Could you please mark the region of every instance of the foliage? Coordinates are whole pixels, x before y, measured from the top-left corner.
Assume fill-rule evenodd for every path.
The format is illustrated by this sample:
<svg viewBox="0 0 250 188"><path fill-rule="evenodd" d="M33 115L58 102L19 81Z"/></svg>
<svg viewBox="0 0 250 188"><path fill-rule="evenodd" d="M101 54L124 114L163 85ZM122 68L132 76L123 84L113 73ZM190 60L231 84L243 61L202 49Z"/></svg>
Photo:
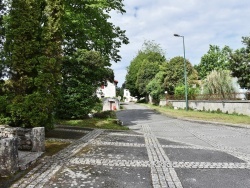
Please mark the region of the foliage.
<svg viewBox="0 0 250 188"><path fill-rule="evenodd" d="M180 85L176 87L175 86L174 97L176 99L185 99L185 85ZM199 92L199 89L197 88L189 87L188 90L188 99L190 100L194 100L196 96L196 94L200 93Z"/></svg>
<svg viewBox="0 0 250 188"><path fill-rule="evenodd" d="M159 71L159 67L161 63L156 61L152 61L144 60L142 63L137 75L137 78L136 85L140 94L145 96L146 95L148 94L146 87L148 84L155 76Z"/></svg>
<svg viewBox="0 0 250 188"><path fill-rule="evenodd" d="M64 119L77 119L86 117L92 110L96 105L100 101L95 94L96 90L100 86L102 81L108 79L112 79L113 73L107 66L105 59L98 52L92 51L82 50L78 50L74 55L70 57L66 57L63 63L62 71L63 81L61 87L61 99L57 109L57 117Z"/></svg>
<svg viewBox="0 0 250 188"><path fill-rule="evenodd" d="M247 47L236 50L234 53L231 54L230 59L230 69L232 72L232 74L233 76L238 78L238 82L241 87L244 88L250 89L250 37L243 37L243 44Z"/></svg>
<svg viewBox="0 0 250 188"><path fill-rule="evenodd" d="M174 93L175 87L179 85L184 84L184 58L179 56L173 58L166 64L164 72L165 72L164 85L165 88L168 93L168 94L173 95ZM192 67L191 63L187 60L186 59L186 64L187 80L188 84L195 84L198 76L196 70Z"/></svg>
<svg viewBox="0 0 250 188"><path fill-rule="evenodd" d="M101 53L101 55L105 57L108 62L111 60L116 61L114 62L120 61L119 49L122 44L128 44L128 39L125 35L125 31L114 25L113 23L109 22L110 17L108 13L112 10L115 10L123 14L125 11L123 8L122 0L100 0L96 1L90 0L88 1L77 0L73 1L64 1L65 13L63 18L64 22L63 26L63 30L65 38L64 43L64 50L65 54L70 55L74 53L76 49L96 50Z"/></svg>
<svg viewBox="0 0 250 188"><path fill-rule="evenodd" d="M8 69L7 75L9 79L4 95L7 95L8 106L6 108L5 116L11 119L10 125L15 126L29 127L44 126L48 129L53 126L53 110L56 104L56 99L58 96L58 88L60 81L60 76L61 38L60 27L62 7L60 0L56 1L46 1L46 5L43 0L32 1L34 0L24 1L17 0L11 2L11 6L6 24L6 40L4 46L4 61L1 61L1 65Z"/></svg>
<svg viewBox="0 0 250 188"><path fill-rule="evenodd" d="M122 84L122 87L117 87L116 90L116 96L120 96L121 98L121 100L123 100L124 94L125 84Z"/></svg>
<svg viewBox="0 0 250 188"><path fill-rule="evenodd" d="M93 117L103 119L110 118L114 118L112 119L116 118L116 113L113 111L102 111L104 112L100 112L93 114Z"/></svg>
<svg viewBox="0 0 250 188"><path fill-rule="evenodd" d="M163 89L162 84L164 80L165 73L163 71L159 71L156 75L148 84L146 88L147 91L155 101L160 101L161 96L164 94L164 87Z"/></svg>
<svg viewBox="0 0 250 188"><path fill-rule="evenodd" d="M82 116L94 106L97 100L92 97L95 92L94 90L100 82L103 77L112 79L113 72L106 67L110 66L109 60L119 61L120 59L118 48L123 44L127 44L129 39L125 36L125 32L108 21L110 17L108 14L112 9L124 13L122 0L79 1L45 0L29 0L25 1L18 0L14 1L8 1L9 5L7 16L3 17L2 13L4 10L3 1L0 2L0 84L0 102L5 104L1 110L0 117L4 121L8 120L12 126L32 127L39 126L44 126L48 129L52 128L53 124L53 118L58 99L60 99L59 109L68 101L70 109L65 108L71 113L74 107L84 109L84 113L80 113L76 112L77 116ZM99 52L97 56L95 53L86 54L86 59L78 57L88 64L81 65L81 60L76 59L77 49L93 49ZM66 54L68 55L62 68L62 56ZM79 80L83 79L82 73L87 76L82 83L79 84ZM2 80L6 75L9 80L5 82ZM80 65L81 71L75 71ZM85 98L85 102L81 99L81 95ZM76 105L79 99L80 106ZM66 86L70 86L67 91ZM75 94L70 96L71 92ZM82 92L84 94L77 95ZM62 94L61 98L58 96ZM62 99L68 99L64 101Z"/></svg>
<svg viewBox="0 0 250 188"><path fill-rule="evenodd" d="M205 79L206 77L211 71L216 70L228 70L229 68L229 58L232 51L228 46L224 46L221 50L219 46L214 45L210 45L209 48L208 52L206 54L202 56L201 61L195 68L197 70L200 79Z"/></svg>
<svg viewBox="0 0 250 188"><path fill-rule="evenodd" d="M217 71L215 70L211 72L204 81L203 87L204 91L204 94L217 94L221 96L222 98L226 98L227 96L227 94L233 93L235 92L235 88L233 86L232 81L231 72L227 70L221 70Z"/></svg>
<svg viewBox="0 0 250 188"><path fill-rule="evenodd" d="M159 65L166 61L163 50L162 50L160 46L152 41L145 41L143 45L141 51L140 49L137 55L131 62L129 67L128 68L126 78L126 87L130 92L132 96L136 96L139 98L143 96L147 93L146 88L147 84L154 78L156 74L159 70Z"/></svg>
<svg viewBox="0 0 250 188"><path fill-rule="evenodd" d="M128 130L129 128L124 126L118 125L116 119L109 119L111 118L106 119L94 118L89 118L91 119L73 120L63 120L57 123L64 125L71 126L72 126L72 129L75 126L85 128L105 129L122 130Z"/></svg>

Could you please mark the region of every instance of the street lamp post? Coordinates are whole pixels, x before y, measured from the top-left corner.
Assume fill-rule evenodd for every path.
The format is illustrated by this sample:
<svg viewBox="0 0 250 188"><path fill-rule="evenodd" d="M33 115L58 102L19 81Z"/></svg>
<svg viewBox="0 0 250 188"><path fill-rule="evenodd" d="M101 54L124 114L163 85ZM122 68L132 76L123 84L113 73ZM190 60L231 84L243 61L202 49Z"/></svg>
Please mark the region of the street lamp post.
<svg viewBox="0 0 250 188"><path fill-rule="evenodd" d="M184 36L182 36L178 34L174 34L175 37L182 37L183 41L183 45L184 57L184 72L185 86L185 95L186 107L187 112L188 110L188 94L187 79L186 66L185 53L185 49Z"/></svg>

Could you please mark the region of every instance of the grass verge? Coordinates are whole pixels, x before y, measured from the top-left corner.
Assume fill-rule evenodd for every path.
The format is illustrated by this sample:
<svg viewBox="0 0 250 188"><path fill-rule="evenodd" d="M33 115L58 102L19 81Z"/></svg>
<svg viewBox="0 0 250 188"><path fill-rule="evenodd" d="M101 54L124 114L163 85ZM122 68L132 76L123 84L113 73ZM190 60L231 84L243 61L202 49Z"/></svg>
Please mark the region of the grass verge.
<svg viewBox="0 0 250 188"><path fill-rule="evenodd" d="M147 104L142 104L150 108L169 116L178 118L182 118L198 120L207 121L218 122L234 124L242 124L249 125L250 127L250 116L233 114L215 113L200 111L196 111L190 110L188 111L180 109L176 110L168 107L163 107Z"/></svg>
<svg viewBox="0 0 250 188"><path fill-rule="evenodd" d="M71 144L67 142L51 141L47 140L45 143L45 151L44 156L51 156L57 153L61 150L65 148L69 145Z"/></svg>
<svg viewBox="0 0 250 188"><path fill-rule="evenodd" d="M127 127L117 124L117 120L116 119L112 119L108 118L109 119L89 118L91 119L75 120L61 120L57 121L57 124L65 125L76 126L84 128L105 129L122 130L130 130Z"/></svg>

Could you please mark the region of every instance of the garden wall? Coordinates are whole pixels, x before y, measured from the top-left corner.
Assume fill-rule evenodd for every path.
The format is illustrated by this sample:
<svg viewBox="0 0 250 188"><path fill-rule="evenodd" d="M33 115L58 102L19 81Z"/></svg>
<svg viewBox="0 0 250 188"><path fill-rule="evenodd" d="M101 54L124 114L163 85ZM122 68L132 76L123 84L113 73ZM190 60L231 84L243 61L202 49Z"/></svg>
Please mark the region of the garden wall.
<svg viewBox="0 0 250 188"><path fill-rule="evenodd" d="M219 110L224 113L228 113L230 114L234 113L246 115L250 116L250 100L241 100L229 101L231 100L226 101L218 100L219 101L200 100L189 100L188 104L190 109L205 111L215 111ZM172 104L174 108L176 108L185 109L186 105L185 100L169 100L164 102L164 100L163 99L160 103L161 106L163 106L167 104L168 103Z"/></svg>
<svg viewBox="0 0 250 188"><path fill-rule="evenodd" d="M18 128L4 127L0 127L0 176L7 176L15 172L18 168L18 150L23 150L35 152L41 152L45 151L45 132L44 127L39 127L30 129Z"/></svg>

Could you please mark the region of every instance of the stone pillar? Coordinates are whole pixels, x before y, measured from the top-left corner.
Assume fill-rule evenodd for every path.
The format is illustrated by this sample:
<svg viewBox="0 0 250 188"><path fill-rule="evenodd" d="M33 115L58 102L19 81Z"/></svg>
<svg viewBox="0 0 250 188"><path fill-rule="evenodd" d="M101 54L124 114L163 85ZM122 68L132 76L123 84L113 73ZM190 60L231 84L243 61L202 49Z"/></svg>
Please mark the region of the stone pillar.
<svg viewBox="0 0 250 188"><path fill-rule="evenodd" d="M38 128L33 128L31 132L32 142L32 150L30 151L35 152L44 152L45 150L45 128L43 127L36 127Z"/></svg>
<svg viewBox="0 0 250 188"><path fill-rule="evenodd" d="M0 176L7 176L14 173L18 170L18 142L17 138L13 137L11 138L4 138L0 139Z"/></svg>

